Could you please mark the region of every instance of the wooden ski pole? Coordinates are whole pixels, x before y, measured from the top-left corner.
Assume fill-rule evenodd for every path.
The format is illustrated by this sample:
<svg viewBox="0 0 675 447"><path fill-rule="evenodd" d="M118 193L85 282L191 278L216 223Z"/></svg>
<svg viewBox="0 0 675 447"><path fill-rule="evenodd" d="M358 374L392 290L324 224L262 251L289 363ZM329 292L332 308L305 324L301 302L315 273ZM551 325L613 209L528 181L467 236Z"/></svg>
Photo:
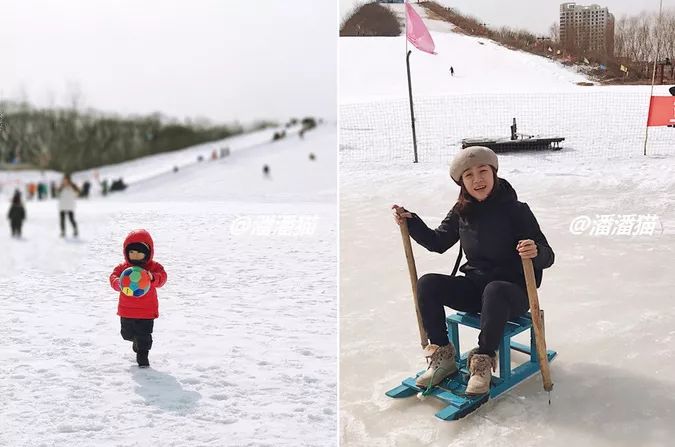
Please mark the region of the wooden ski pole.
<svg viewBox="0 0 675 447"><path fill-rule="evenodd" d="M527 290L535 337L535 341L540 368L542 376L544 389L550 393L553 387L549 366L544 332L539 303L533 264L531 259L522 259L523 268L526 282Z"/></svg>
<svg viewBox="0 0 675 447"><path fill-rule="evenodd" d="M406 218L403 222L399 225L402 237L403 243L412 289L415 308L416 313L421 345L424 350L428 344L428 337L424 328L419 308L419 303L417 295L417 274L414 257L410 240L409 232Z"/></svg>

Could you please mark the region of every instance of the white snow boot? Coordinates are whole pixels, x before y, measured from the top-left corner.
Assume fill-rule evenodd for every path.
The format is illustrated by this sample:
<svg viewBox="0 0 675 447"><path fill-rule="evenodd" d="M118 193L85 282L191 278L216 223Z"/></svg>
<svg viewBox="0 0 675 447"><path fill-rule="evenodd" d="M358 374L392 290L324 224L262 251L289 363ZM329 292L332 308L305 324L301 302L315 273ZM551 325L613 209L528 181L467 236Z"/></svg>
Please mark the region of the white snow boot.
<svg viewBox="0 0 675 447"><path fill-rule="evenodd" d="M467 384L466 390L466 394L472 396L486 394L490 391L491 375L491 371L496 370L496 356L492 356L485 354L478 354L478 347L469 352L467 361L468 369L470 373L470 378Z"/></svg>
<svg viewBox="0 0 675 447"><path fill-rule="evenodd" d="M455 360L456 354L456 350L452 343L447 344L449 345L441 346L430 344L425 349L425 357L427 357L428 366L427 370L416 379L416 385L420 387L426 388L430 386L434 386L441 382L442 380L458 371L457 365Z"/></svg>

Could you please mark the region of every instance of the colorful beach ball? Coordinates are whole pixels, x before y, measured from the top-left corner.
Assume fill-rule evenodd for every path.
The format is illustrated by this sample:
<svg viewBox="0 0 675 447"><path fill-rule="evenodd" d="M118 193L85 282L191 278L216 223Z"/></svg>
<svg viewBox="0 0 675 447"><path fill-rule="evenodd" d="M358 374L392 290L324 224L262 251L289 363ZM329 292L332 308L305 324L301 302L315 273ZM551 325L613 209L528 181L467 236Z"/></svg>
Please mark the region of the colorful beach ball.
<svg viewBox="0 0 675 447"><path fill-rule="evenodd" d="M132 297L142 297L150 290L150 274L144 269L137 266L133 266L124 270L120 278L121 291L126 295Z"/></svg>

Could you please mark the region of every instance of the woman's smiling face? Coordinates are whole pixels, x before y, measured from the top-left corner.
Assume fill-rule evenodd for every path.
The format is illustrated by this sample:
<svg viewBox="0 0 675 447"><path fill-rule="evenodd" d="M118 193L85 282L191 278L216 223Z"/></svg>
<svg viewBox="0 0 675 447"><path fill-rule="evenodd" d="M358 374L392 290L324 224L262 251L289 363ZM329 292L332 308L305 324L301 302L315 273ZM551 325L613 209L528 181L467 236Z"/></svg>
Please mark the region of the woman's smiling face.
<svg viewBox="0 0 675 447"><path fill-rule="evenodd" d="M484 201L490 194L494 186L494 178L492 168L488 165L480 165L467 169L462 175L462 181L467 191L472 197L478 201Z"/></svg>

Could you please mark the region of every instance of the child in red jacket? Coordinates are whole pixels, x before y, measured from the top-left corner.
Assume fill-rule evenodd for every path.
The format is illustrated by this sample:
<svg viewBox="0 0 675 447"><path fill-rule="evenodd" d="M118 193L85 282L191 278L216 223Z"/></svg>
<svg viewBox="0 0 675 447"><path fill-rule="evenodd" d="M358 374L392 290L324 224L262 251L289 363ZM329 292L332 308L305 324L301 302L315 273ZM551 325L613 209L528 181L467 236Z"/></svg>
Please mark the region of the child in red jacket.
<svg viewBox="0 0 675 447"><path fill-rule="evenodd" d="M153 260L154 246L152 238L145 229L130 231L125 240L123 246L125 261L115 267L109 279L113 289L119 292L118 314L121 320L121 332L122 338L132 342L132 348L136 355L138 366L142 368L149 367L148 353L152 345L152 335L155 318L158 318L158 304L156 288L162 287L166 283L167 276L162 265ZM120 276L125 269L134 265L141 267L150 273L151 285L146 294L140 297L128 296L121 292L120 281Z"/></svg>

